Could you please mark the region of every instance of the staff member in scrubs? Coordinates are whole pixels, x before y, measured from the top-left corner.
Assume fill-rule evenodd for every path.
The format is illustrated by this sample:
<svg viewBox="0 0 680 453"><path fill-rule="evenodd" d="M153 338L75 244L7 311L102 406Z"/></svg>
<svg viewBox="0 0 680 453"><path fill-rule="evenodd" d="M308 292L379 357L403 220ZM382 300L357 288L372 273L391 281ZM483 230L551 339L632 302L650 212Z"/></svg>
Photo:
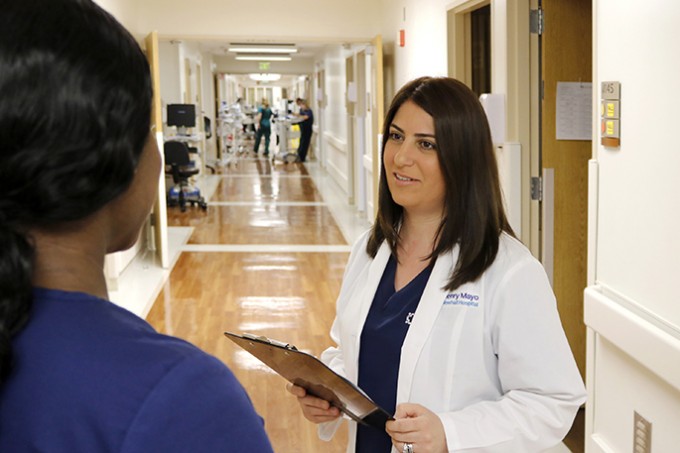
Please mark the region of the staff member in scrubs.
<svg viewBox="0 0 680 453"><path fill-rule="evenodd" d="M331 335L335 345L323 352L321 359L333 369L361 387L375 402L395 416L382 431L350 421L348 452L467 452L540 452L560 442L569 430L578 408L586 399L585 389L563 330L552 290L542 266L514 235L504 211L497 166L486 116L475 95L462 83L453 79L423 77L406 84L395 96L385 120L378 214L373 227L354 244L346 269ZM343 420L338 409L292 385L288 390L297 396L305 418L319 424L319 437L330 440Z"/></svg>
<svg viewBox="0 0 680 453"><path fill-rule="evenodd" d="M152 86L148 62L134 38L111 16L90 0L0 0L0 249L0 452L100 453L273 452L262 422L241 384L222 362L181 339L159 334L142 319L109 301L104 269L105 254L130 248L137 240L157 195L162 160L151 128Z"/></svg>

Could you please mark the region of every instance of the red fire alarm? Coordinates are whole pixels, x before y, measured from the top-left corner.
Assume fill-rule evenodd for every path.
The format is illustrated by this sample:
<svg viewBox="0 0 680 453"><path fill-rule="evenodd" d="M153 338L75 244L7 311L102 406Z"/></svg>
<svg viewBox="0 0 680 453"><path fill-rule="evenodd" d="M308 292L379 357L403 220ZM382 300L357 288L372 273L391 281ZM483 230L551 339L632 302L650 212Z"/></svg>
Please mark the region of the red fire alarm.
<svg viewBox="0 0 680 453"><path fill-rule="evenodd" d="M405 31L404 29L400 29L399 32L399 46L401 47L405 47Z"/></svg>

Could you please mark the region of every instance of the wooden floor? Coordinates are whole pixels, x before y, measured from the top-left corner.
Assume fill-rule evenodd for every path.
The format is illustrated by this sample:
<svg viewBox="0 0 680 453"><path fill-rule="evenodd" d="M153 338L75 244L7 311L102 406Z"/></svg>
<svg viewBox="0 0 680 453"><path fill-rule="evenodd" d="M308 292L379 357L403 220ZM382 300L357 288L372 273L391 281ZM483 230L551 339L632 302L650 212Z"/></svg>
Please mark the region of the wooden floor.
<svg viewBox="0 0 680 453"><path fill-rule="evenodd" d="M191 207L183 214L176 208L168 208L168 225L195 227L188 243L200 245L200 250L182 253L147 317L148 321L158 330L187 340L220 359L230 367L249 393L257 411L264 419L267 432L277 453L344 453L347 435L345 425L331 442L320 441L316 434L316 427L303 418L295 401L285 390L285 381L225 338L223 331L248 332L294 343L298 348L317 355L331 344L328 335L335 314L334 306L348 254L348 245L303 164L274 164L266 159L240 159L238 165L225 168L206 212ZM564 443L575 453L583 453L583 417L581 413ZM234 245L238 251L224 251L224 245Z"/></svg>
<svg viewBox="0 0 680 453"><path fill-rule="evenodd" d="M315 426L304 419L295 400L285 389L285 381L225 338L222 333L227 331L256 333L295 344L298 348L317 355L330 345L329 332L335 311L335 304L348 254L347 250L329 252L323 247L348 245L303 164L276 164L264 159L243 159L224 171L206 212L190 207L183 214L176 208L168 208L168 226L191 226L195 228L188 243L202 245L206 251L182 253L146 319L158 330L187 340L220 359L229 366L247 390L257 411L264 419L267 432L277 453L345 452L346 427L330 442L319 441ZM308 246L305 251L279 252L276 245ZM213 251L210 246L240 245L239 252ZM248 245L260 246L248 252Z"/></svg>

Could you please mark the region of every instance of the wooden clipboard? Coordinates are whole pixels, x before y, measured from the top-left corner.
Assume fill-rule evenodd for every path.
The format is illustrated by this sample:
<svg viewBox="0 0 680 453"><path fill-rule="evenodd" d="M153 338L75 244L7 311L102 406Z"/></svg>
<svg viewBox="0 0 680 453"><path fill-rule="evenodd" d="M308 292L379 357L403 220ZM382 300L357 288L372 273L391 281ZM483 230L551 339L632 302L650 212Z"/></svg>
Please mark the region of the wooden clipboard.
<svg viewBox="0 0 680 453"><path fill-rule="evenodd" d="M394 419L391 415L372 401L363 391L345 378L339 375L318 359L312 355L298 350L295 346L261 336L257 336L250 334L239 335L231 332L224 332L225 336L250 353L290 382L306 389L308 393L328 401L334 406L357 422L383 430L387 421Z"/></svg>

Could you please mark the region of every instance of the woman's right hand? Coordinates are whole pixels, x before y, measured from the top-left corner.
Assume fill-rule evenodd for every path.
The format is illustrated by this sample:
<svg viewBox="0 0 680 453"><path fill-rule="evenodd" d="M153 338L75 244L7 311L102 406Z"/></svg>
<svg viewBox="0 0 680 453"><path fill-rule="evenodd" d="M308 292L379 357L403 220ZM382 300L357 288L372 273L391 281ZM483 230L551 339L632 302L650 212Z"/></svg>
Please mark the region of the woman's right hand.
<svg viewBox="0 0 680 453"><path fill-rule="evenodd" d="M288 383L286 388L290 393L296 396L302 410L304 416L310 421L314 423L323 423L332 421L338 418L341 415L339 409L333 406L327 401L307 394L306 390L299 386Z"/></svg>

